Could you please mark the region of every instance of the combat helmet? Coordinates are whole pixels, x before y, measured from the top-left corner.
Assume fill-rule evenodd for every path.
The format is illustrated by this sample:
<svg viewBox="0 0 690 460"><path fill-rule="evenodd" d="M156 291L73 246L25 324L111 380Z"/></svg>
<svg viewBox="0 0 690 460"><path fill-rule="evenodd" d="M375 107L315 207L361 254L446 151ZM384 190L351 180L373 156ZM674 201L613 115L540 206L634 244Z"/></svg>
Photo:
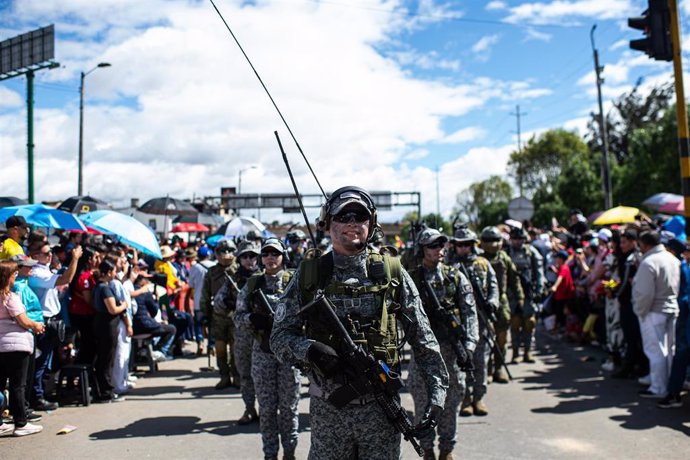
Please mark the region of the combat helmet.
<svg viewBox="0 0 690 460"><path fill-rule="evenodd" d="M502 242L502 235L500 230L495 226L486 226L482 231L480 235L481 247L484 251L490 254L494 254L498 252L501 248Z"/></svg>

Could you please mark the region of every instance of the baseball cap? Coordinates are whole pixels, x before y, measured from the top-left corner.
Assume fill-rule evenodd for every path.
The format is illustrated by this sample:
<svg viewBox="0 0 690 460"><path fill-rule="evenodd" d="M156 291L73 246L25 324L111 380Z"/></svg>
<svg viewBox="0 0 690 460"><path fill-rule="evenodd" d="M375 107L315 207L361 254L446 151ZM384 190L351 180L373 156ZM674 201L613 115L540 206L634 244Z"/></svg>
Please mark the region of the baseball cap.
<svg viewBox="0 0 690 460"><path fill-rule="evenodd" d="M26 255L19 254L10 258L11 261L17 263L19 267L31 267L35 266L38 262L37 261L26 256Z"/></svg>
<svg viewBox="0 0 690 460"><path fill-rule="evenodd" d="M210 257L211 253L211 251L209 247L205 245L203 246L201 246L198 250L198 256L201 258L206 258Z"/></svg>
<svg viewBox="0 0 690 460"><path fill-rule="evenodd" d="M22 216L12 216L7 219L5 225L7 229L14 227L28 227L28 225L24 217Z"/></svg>
<svg viewBox="0 0 690 460"><path fill-rule="evenodd" d="M352 190L346 190L338 195L333 201L333 203L330 208L330 215L336 215L349 206L351 207L356 206L363 208L369 215L371 212L369 206L360 193Z"/></svg>
<svg viewBox="0 0 690 460"><path fill-rule="evenodd" d="M426 246L431 245L435 242L440 239L440 243L446 243L448 240L448 238L437 230L435 229L426 229L418 236L418 244L422 246Z"/></svg>
<svg viewBox="0 0 690 460"><path fill-rule="evenodd" d="M258 255L260 254L260 246L251 240L243 240L239 245L237 251L236 256L239 257L247 253L252 253Z"/></svg>
<svg viewBox="0 0 690 460"><path fill-rule="evenodd" d="M601 228L596 235L597 238L605 242L609 242L612 236L612 231L606 228Z"/></svg>
<svg viewBox="0 0 690 460"><path fill-rule="evenodd" d="M281 253L284 253L285 249L281 242L276 238L268 238L264 243L261 248L261 251L264 251L266 249L271 248Z"/></svg>

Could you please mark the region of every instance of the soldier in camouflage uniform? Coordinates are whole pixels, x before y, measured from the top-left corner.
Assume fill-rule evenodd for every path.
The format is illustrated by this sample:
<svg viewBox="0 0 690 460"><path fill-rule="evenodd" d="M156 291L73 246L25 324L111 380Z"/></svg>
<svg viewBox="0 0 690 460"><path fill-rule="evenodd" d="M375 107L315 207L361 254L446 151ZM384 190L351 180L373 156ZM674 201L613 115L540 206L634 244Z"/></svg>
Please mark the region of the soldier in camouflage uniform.
<svg viewBox="0 0 690 460"><path fill-rule="evenodd" d="M465 226L456 229L452 242L454 249L454 266L469 276L473 287L479 318L479 341L474 353L474 383L467 388L460 415L465 416L477 415L483 416L488 414L488 409L483 399L487 391L488 365L491 350L488 339L490 332L489 328L493 328L490 319L495 318L499 307L499 293L496 275L489 261L485 258L477 254L477 244L479 240L474 232Z"/></svg>
<svg viewBox="0 0 690 460"><path fill-rule="evenodd" d="M304 256L305 249L306 235L302 230L298 229L288 232L286 235L286 239L289 246L288 251L289 258L288 263L288 267L292 269L298 268Z"/></svg>
<svg viewBox="0 0 690 460"><path fill-rule="evenodd" d="M240 381L240 390L245 407L245 411L238 421L238 425L246 425L259 420L255 406L256 394L251 372L252 362L252 346L254 339L251 330L244 325L235 321L235 332L233 352ZM238 287L242 289L247 279L259 271L258 258L262 247L253 240L247 239L239 243L236 256L239 260L239 267L236 278ZM226 284L223 289L232 287Z"/></svg>
<svg viewBox="0 0 690 460"><path fill-rule="evenodd" d="M356 187L346 187L335 191L321 210L320 224L332 236L333 252L304 260L277 306L271 338L271 348L283 363L299 366L307 371L310 381L311 459L344 459L359 458L372 460L399 459L401 437L371 393L352 398L344 394L353 378L340 357L341 346L327 329L314 326L318 319L309 314L300 315L299 309L322 290L335 307L335 312L352 337L369 353L393 369L399 369L399 347L398 320L402 324L413 351L418 369L427 386L429 405L420 428L430 428L442 410L448 385L448 376L438 344L421 305L419 295L411 279L395 258L366 251L367 240L376 226L376 209L370 194ZM339 409L332 401L341 397Z"/></svg>
<svg viewBox="0 0 690 460"><path fill-rule="evenodd" d="M284 245L277 238L268 238L260 249L264 272L253 275L247 282L238 297L236 313L236 322L239 327L252 333L251 373L258 397L260 414L260 426L263 444L264 459L269 460L276 460L281 442L284 450L283 460L294 460L298 436L298 406L300 395L300 372L293 366L279 362L269 348L269 340L273 322L272 311L292 276L292 272L283 268L286 252ZM261 293L265 295L268 305L262 304Z"/></svg>
<svg viewBox="0 0 690 460"><path fill-rule="evenodd" d="M507 250L519 273L521 283L524 293L524 302L521 308L512 298L511 307L511 336L513 352L512 357L512 362L517 364L521 343L524 348L524 361L528 363L534 362L531 350L534 340L536 321L536 315L538 311L538 301L544 289L544 278L543 258L537 249L527 243L528 235L524 229L515 228L510 231L510 245Z"/></svg>
<svg viewBox="0 0 690 460"><path fill-rule="evenodd" d="M215 253L218 263L208 270L204 278L200 302L203 321L206 327L210 329L211 336L215 339L215 348L217 363L220 373L221 379L216 385L215 389L223 389L233 385L239 387L239 379L235 365L232 348L234 339L234 324L233 320L236 298L236 294L232 291L218 295L229 277L233 278L237 276L238 267L234 254L237 246L230 240L220 240L215 249ZM232 377L236 379L234 383Z"/></svg>
<svg viewBox="0 0 690 460"><path fill-rule="evenodd" d="M524 295L519 278L519 274L509 255L501 249L503 240L500 230L495 227L485 227L482 231L480 237L480 244L484 254L491 264L496 274L499 291L499 308L497 312L497 320L495 326L497 345L505 358L508 330L510 326L511 304L509 300L509 296L516 307L521 307L524 301ZM496 352L493 358L493 365L494 371L493 380L498 383L508 383L509 379L507 374L501 365L501 358Z"/></svg>
<svg viewBox="0 0 690 460"><path fill-rule="evenodd" d="M440 460L451 460L456 441L458 408L463 400L466 389L466 376L459 364L471 366L474 351L479 339L475 298L469 281L459 270L441 262L448 238L435 229L426 229L419 234L416 247L421 263L409 273L421 295L423 305L434 333L438 339L449 376L449 387L443 412L440 416L437 431L439 440ZM415 413L418 421L428 402L427 392L417 368L414 354L410 362L408 386L415 403ZM450 311L461 323L465 331L461 340L462 346L454 350L452 342L459 340L448 331L453 327L448 316L436 311L433 300L425 287L425 281L430 284L442 308ZM431 433L419 439L424 452L424 460L435 459L434 447L435 433ZM462 356L457 355L458 350Z"/></svg>

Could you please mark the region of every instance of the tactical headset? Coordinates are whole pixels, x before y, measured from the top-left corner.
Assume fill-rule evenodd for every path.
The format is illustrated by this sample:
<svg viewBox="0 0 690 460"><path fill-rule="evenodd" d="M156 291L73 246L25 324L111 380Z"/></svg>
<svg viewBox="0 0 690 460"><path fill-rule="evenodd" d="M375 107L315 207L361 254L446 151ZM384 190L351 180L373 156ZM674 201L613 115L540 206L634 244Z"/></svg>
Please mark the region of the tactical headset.
<svg viewBox="0 0 690 460"><path fill-rule="evenodd" d="M343 193L348 192L357 193L364 202L371 214L369 222L369 240L375 235L375 230L378 225L376 207L370 194L363 189L355 186L346 186L338 189L331 194L325 204L321 207L319 219L317 226L323 230L329 230L331 221L331 210L335 202Z"/></svg>

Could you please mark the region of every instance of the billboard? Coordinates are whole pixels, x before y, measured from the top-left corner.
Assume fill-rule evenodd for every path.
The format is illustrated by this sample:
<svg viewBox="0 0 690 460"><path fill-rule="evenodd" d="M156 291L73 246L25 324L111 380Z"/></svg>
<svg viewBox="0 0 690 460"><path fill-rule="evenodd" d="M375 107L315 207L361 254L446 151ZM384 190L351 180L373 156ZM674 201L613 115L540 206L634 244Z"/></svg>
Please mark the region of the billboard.
<svg viewBox="0 0 690 460"><path fill-rule="evenodd" d="M0 42L0 75L12 74L25 70L54 59L55 43L54 25L50 25Z"/></svg>

